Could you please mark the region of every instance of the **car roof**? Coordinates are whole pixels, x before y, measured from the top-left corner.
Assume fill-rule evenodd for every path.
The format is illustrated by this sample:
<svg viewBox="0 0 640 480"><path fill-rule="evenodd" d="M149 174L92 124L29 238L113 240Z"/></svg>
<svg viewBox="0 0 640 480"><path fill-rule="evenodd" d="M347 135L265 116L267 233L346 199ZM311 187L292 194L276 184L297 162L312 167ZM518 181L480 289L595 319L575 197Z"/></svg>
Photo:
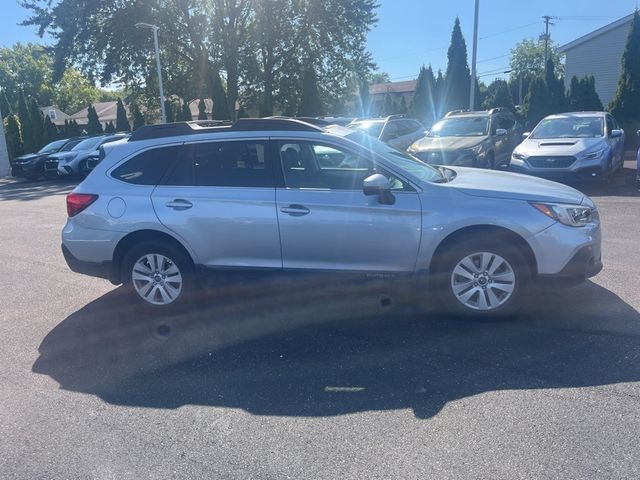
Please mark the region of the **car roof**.
<svg viewBox="0 0 640 480"><path fill-rule="evenodd" d="M557 119L573 117L578 117L578 118L582 117L605 116L610 112L598 111L583 111L581 112L569 112L550 115L544 118L549 119Z"/></svg>

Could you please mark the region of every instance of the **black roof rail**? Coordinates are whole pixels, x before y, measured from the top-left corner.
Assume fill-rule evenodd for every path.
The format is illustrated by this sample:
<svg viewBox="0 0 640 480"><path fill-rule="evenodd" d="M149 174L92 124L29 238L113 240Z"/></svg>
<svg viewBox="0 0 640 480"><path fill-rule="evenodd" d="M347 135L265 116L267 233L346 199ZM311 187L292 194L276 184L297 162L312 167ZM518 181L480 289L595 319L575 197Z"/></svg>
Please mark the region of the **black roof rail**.
<svg viewBox="0 0 640 480"><path fill-rule="evenodd" d="M320 127L312 125L303 121L285 118L268 118L248 119L240 119L235 122L214 120L183 122L142 126L130 135L129 141L136 141L168 137L189 135L207 133L213 133L217 131L263 131L267 130L300 131L318 132L323 131Z"/></svg>

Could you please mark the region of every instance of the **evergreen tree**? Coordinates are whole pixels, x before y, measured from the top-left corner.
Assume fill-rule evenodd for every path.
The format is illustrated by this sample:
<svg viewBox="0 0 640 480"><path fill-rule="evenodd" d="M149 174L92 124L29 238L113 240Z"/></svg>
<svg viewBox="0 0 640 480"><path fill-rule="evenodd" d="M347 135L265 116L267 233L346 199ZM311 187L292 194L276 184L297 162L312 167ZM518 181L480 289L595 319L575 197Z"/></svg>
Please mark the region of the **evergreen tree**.
<svg viewBox="0 0 640 480"><path fill-rule="evenodd" d="M501 107L506 108L515 113L515 108L510 94L508 83L503 80L496 80L487 88L486 97L483 104L484 108L488 109Z"/></svg>
<svg viewBox="0 0 640 480"><path fill-rule="evenodd" d="M116 127L111 120L110 122L107 122L104 129L104 133L107 134L113 134L117 132Z"/></svg>
<svg viewBox="0 0 640 480"><path fill-rule="evenodd" d="M145 121L140 109L137 104L138 103L134 103L133 105L132 103L131 109L133 120L133 127L132 125L133 131L134 131L141 127L145 125Z"/></svg>
<svg viewBox="0 0 640 480"><path fill-rule="evenodd" d="M431 66L427 68L422 66L416 82L416 89L411 104L410 113L416 118L429 125L436 121L436 105L435 107L436 94L435 90L436 82Z"/></svg>
<svg viewBox="0 0 640 480"><path fill-rule="evenodd" d="M305 69L303 77L301 97L300 104L298 110L298 116L308 116L315 117L323 114L323 107L318 87L316 74L313 67L310 66Z"/></svg>
<svg viewBox="0 0 640 480"><path fill-rule="evenodd" d="M622 69L615 96L608 109L619 119L624 121L637 119L640 113L640 14L636 8L622 59Z"/></svg>
<svg viewBox="0 0 640 480"><path fill-rule="evenodd" d="M70 124L68 120L69 119L65 119L64 128L63 126L62 133L62 138L69 138L71 137L70 130Z"/></svg>
<svg viewBox="0 0 640 480"><path fill-rule="evenodd" d="M31 130L29 137L31 144L32 151L37 151L44 146L44 116L36 100L32 98L29 103L30 126Z"/></svg>
<svg viewBox="0 0 640 480"><path fill-rule="evenodd" d="M465 109L469 108L470 81L471 77L467 59L467 49L465 41L461 31L459 18L456 18L451 38L451 42L448 51L448 64L445 78L446 84L446 98L443 100L447 110Z"/></svg>
<svg viewBox="0 0 640 480"><path fill-rule="evenodd" d="M565 94L564 89L564 81L557 77L553 60L551 56L550 56L546 63L545 74L545 82L550 96L548 104L550 109L548 114L562 112L564 109Z"/></svg>
<svg viewBox="0 0 640 480"><path fill-rule="evenodd" d="M199 101L198 106L198 115L197 119L200 120L207 120L208 118L206 111L206 105L202 97Z"/></svg>
<svg viewBox="0 0 640 480"><path fill-rule="evenodd" d="M593 76L584 77L579 80L575 75L571 80L569 89L566 96L566 109L572 111L603 111L603 106L595 89L595 80Z"/></svg>
<svg viewBox="0 0 640 480"><path fill-rule="evenodd" d="M550 103L550 95L545 81L539 77L535 77L532 81L524 101L524 112L532 127L536 125L543 118L552 113L553 107Z"/></svg>
<svg viewBox="0 0 640 480"><path fill-rule="evenodd" d="M365 80L360 80L358 88L359 95L358 96L358 111L355 115L361 118L368 118L370 114L371 106L371 100L369 90L369 83Z"/></svg>
<svg viewBox="0 0 640 480"><path fill-rule="evenodd" d="M584 98L584 107L585 111L603 111L604 107L598 94L595 87L595 80L594 76L590 75L585 77L580 81L584 84L582 90Z"/></svg>
<svg viewBox="0 0 640 480"><path fill-rule="evenodd" d="M435 113L434 117L437 121L444 115L446 106L445 103L445 99L447 95L447 87L445 79L440 69L436 78L435 84L434 101Z"/></svg>
<svg viewBox="0 0 640 480"><path fill-rule="evenodd" d="M120 132L131 132L131 127L127 117L127 113L122 100L118 98L117 103L117 115L115 127L115 131Z"/></svg>
<svg viewBox="0 0 640 480"><path fill-rule="evenodd" d="M182 121L188 122L193 120L190 107L188 102L185 100L182 105Z"/></svg>
<svg viewBox="0 0 640 480"><path fill-rule="evenodd" d="M70 136L73 137L81 136L83 135L83 131L80 127L76 120L72 120L70 123Z"/></svg>
<svg viewBox="0 0 640 480"><path fill-rule="evenodd" d="M13 113L11 108L6 97L5 91L3 90L1 91L0 92L0 110L2 118L3 119L4 119L8 116Z"/></svg>
<svg viewBox="0 0 640 480"><path fill-rule="evenodd" d="M13 114L9 114L3 122L5 130L6 142L9 158L13 159L18 157L24 153L20 122L18 117Z"/></svg>
<svg viewBox="0 0 640 480"><path fill-rule="evenodd" d="M382 108L382 116L386 117L392 115L396 114L396 112L397 108L393 99L389 93L387 92L385 95Z"/></svg>
<svg viewBox="0 0 640 480"><path fill-rule="evenodd" d="M165 100L165 108L166 122L169 123L174 123L175 121L175 115L173 106L173 102L169 101L170 100Z"/></svg>
<svg viewBox="0 0 640 480"><path fill-rule="evenodd" d="M402 95L400 103L398 107L398 113L404 115L405 115L408 113L408 109L406 103L405 97L403 96Z"/></svg>
<svg viewBox="0 0 640 480"><path fill-rule="evenodd" d="M23 91L21 89L18 100L18 110L19 124L21 132L21 141L23 150L29 153L33 151L32 148L33 147L30 136L32 131L28 105Z"/></svg>
<svg viewBox="0 0 640 480"><path fill-rule="evenodd" d="M43 137L42 141L43 145L45 145L57 139L58 135L58 130L51 120L49 116L45 114L44 118L43 129Z"/></svg>
<svg viewBox="0 0 640 480"><path fill-rule="evenodd" d="M104 133L103 128L100 122L96 111L93 105L89 105L88 110L88 120L87 131L88 135L96 135Z"/></svg>
<svg viewBox="0 0 640 480"><path fill-rule="evenodd" d="M581 111L582 96L582 92L581 90L583 85L578 78L574 75L571 79L570 86L565 98L567 110L572 111Z"/></svg>
<svg viewBox="0 0 640 480"><path fill-rule="evenodd" d="M215 72L212 78L212 95L213 105L212 118L216 120L227 120L231 119L231 115L229 111L226 92L219 74Z"/></svg>

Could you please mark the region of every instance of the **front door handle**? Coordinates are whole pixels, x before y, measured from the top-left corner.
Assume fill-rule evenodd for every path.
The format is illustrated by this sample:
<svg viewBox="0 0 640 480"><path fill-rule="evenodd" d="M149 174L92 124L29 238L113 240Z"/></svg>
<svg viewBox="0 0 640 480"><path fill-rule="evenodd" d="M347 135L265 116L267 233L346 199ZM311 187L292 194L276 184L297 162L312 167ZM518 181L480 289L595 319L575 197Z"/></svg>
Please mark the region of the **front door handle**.
<svg viewBox="0 0 640 480"><path fill-rule="evenodd" d="M175 199L172 201L170 201L165 204L166 207L171 208L178 211L186 210L192 208L193 204L189 201L184 199Z"/></svg>
<svg viewBox="0 0 640 480"><path fill-rule="evenodd" d="M301 205L293 204L286 207L281 208L280 211L287 214L291 216L302 216L306 215L310 213L309 209Z"/></svg>

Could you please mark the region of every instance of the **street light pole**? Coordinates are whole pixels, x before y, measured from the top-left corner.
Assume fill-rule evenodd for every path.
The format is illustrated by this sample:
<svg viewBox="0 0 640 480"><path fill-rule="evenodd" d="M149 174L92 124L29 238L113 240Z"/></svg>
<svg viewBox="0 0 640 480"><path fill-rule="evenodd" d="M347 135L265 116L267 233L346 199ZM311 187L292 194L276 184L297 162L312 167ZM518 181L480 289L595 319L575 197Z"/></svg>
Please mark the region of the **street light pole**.
<svg viewBox="0 0 640 480"><path fill-rule="evenodd" d="M476 79L476 69L478 34L479 6L479 0L475 0L474 32L472 52L471 78L470 83L470 109L472 112L475 108Z"/></svg>
<svg viewBox="0 0 640 480"><path fill-rule="evenodd" d="M140 22L134 25L138 28L151 28L153 31L154 42L155 52L157 71L159 82L160 97L161 117L161 123L166 123L165 96L164 98L163 81L161 67L160 55L158 37L158 33L159 27L155 25Z"/></svg>

